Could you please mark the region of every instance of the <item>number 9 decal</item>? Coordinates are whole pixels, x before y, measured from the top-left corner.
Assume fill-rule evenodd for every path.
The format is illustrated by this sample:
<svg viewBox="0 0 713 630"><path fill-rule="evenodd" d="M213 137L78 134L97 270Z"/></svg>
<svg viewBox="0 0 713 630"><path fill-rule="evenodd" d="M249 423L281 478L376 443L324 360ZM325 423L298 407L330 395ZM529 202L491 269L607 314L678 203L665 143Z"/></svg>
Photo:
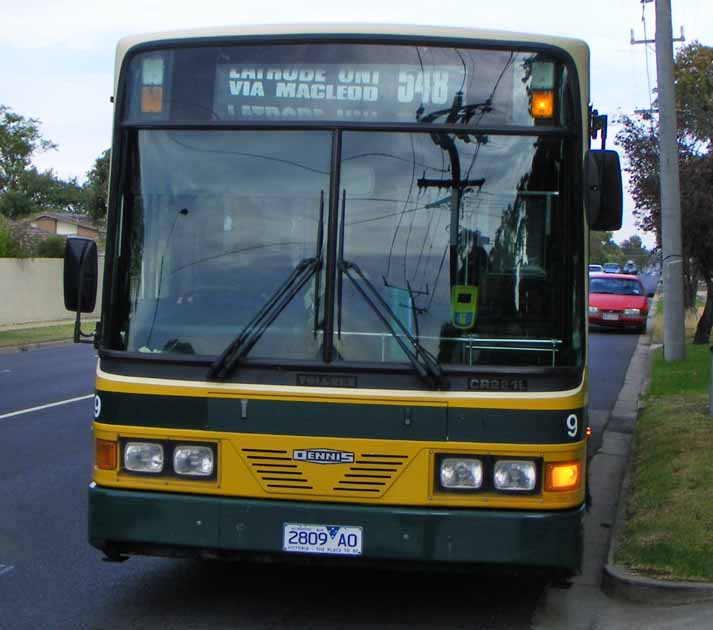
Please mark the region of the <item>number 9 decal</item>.
<svg viewBox="0 0 713 630"><path fill-rule="evenodd" d="M566 419L565 423L568 436L573 438L577 436L578 430L578 419L576 414L570 414Z"/></svg>
<svg viewBox="0 0 713 630"><path fill-rule="evenodd" d="M100 395L95 395L94 402L94 415L95 419L98 418L101 412L101 400L99 396Z"/></svg>

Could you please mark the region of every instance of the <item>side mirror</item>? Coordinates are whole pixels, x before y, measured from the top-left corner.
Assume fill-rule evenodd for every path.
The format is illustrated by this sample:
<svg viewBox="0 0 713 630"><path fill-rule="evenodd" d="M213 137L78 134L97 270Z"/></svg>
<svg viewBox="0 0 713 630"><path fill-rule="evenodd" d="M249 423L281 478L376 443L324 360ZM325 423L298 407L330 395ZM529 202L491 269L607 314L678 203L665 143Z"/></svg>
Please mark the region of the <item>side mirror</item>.
<svg viewBox="0 0 713 630"><path fill-rule="evenodd" d="M584 200L590 229L600 231L614 231L620 229L622 225L623 205L623 195L621 170L618 152L609 150L589 150L585 156L584 169Z"/></svg>
<svg viewBox="0 0 713 630"><path fill-rule="evenodd" d="M68 237L65 244L64 267L63 273L64 279L64 303L67 310L79 313L93 313L96 304L98 273L98 259L96 243L90 239L79 237Z"/></svg>

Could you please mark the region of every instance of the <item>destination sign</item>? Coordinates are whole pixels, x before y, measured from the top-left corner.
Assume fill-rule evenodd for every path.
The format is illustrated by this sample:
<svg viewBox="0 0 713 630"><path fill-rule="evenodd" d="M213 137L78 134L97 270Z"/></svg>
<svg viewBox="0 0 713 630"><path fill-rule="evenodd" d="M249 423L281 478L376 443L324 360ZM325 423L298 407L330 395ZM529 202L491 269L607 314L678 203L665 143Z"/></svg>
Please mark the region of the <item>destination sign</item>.
<svg viewBox="0 0 713 630"><path fill-rule="evenodd" d="M427 67L408 65L366 64L288 64L270 65L227 63L217 65L216 93L213 110L223 119L243 119L356 120L368 122L415 122L425 114L449 109L459 91L467 102L465 69L463 65Z"/></svg>

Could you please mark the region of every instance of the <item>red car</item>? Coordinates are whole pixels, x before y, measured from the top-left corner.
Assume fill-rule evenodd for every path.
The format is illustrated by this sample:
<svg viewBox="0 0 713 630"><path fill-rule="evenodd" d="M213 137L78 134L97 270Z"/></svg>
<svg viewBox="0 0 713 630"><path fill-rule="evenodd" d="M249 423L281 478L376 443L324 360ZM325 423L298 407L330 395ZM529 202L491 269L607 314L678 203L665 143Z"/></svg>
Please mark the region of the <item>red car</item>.
<svg viewBox="0 0 713 630"><path fill-rule="evenodd" d="M622 274L602 273L590 273L589 278L589 321L590 325L620 328L633 328L642 333L646 331L646 323L649 307L646 292L640 280L635 276Z"/></svg>

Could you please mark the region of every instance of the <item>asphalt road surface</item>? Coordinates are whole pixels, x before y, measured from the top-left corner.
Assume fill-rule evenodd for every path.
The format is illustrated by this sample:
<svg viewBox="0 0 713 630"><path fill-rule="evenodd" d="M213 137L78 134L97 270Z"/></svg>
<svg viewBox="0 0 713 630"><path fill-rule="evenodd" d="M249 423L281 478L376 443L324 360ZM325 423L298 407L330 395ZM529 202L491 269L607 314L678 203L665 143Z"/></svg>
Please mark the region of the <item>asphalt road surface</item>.
<svg viewBox="0 0 713 630"><path fill-rule="evenodd" d="M95 357L92 347L67 345L20 353L0 353L0 629L14 629L223 628L429 628L526 629L547 583L541 574L485 571L473 574L388 570L247 565L136 557L122 564L102 562L101 554L86 543L86 490L90 474L92 399ZM590 338L590 420L596 441L621 386L637 338L634 334L592 334Z"/></svg>

